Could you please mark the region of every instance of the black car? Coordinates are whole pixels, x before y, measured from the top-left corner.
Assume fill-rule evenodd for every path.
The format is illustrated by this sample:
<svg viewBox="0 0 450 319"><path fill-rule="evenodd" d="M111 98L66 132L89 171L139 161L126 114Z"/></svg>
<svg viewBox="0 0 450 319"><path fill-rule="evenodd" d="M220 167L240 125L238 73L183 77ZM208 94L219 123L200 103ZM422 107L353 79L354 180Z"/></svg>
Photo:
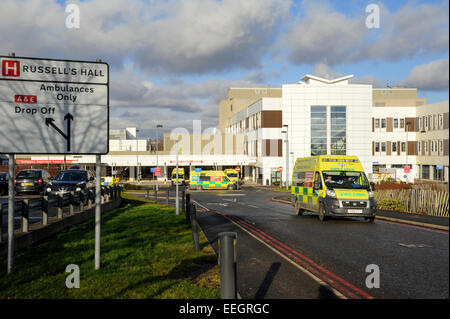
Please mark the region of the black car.
<svg viewBox="0 0 450 319"><path fill-rule="evenodd" d="M23 170L19 172L16 176L15 181L15 191L18 196L22 193L40 193L44 191L44 186L52 180L52 176L45 170L39 169L26 169L28 170Z"/></svg>
<svg viewBox="0 0 450 319"><path fill-rule="evenodd" d="M45 195L57 195L67 193L73 191L79 191L87 189L95 189L95 179L93 175L90 171L86 170L76 169L70 169L68 170L64 170L59 172L55 178L45 186Z"/></svg>
<svg viewBox="0 0 450 319"><path fill-rule="evenodd" d="M8 173L4 172L0 172L0 196L8 194Z"/></svg>

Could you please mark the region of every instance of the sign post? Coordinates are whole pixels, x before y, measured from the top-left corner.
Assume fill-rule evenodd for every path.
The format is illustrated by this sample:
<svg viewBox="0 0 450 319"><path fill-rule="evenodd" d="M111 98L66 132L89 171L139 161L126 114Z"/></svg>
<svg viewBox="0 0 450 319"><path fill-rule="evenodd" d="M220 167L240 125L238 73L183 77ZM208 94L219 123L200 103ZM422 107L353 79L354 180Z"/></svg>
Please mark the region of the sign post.
<svg viewBox="0 0 450 319"><path fill-rule="evenodd" d="M17 57L12 53L8 56L0 56L0 153L9 154L8 241L8 273L13 272L14 238L14 164L15 154L26 154L97 155L96 169L97 173L96 203L100 202L100 156L109 152L109 65L100 60L96 62L22 57ZM96 208L96 270L100 263L99 249L100 245L100 203Z"/></svg>
<svg viewBox="0 0 450 319"><path fill-rule="evenodd" d="M177 140L176 149L177 153L176 154L176 190L176 215L180 214L179 213L179 195L178 178L179 178L178 173L178 157L179 147L179 143Z"/></svg>

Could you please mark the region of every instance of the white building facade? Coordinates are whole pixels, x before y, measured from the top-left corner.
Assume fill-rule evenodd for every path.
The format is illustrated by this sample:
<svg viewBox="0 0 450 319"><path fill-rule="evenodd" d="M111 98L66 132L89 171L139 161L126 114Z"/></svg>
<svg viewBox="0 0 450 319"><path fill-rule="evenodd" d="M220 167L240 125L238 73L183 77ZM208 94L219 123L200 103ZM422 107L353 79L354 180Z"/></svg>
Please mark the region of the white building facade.
<svg viewBox="0 0 450 319"><path fill-rule="evenodd" d="M371 149L372 135L370 130L372 101L372 85L349 84L348 80L352 75L333 80L328 80L306 74L302 82L294 84L286 84L282 86L283 93L282 97L283 125L288 125L289 157L289 171L291 175L296 158L325 154L331 154L354 155L358 156L367 174L372 173L372 156ZM283 153L283 158L287 157L285 147ZM283 180L287 179L283 171Z"/></svg>

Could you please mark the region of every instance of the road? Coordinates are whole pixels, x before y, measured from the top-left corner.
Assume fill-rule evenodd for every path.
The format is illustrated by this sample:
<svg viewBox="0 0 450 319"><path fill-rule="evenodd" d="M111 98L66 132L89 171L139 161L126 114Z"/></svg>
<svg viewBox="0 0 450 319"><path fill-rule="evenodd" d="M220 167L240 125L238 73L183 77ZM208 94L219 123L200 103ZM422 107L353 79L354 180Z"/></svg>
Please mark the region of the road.
<svg viewBox="0 0 450 319"><path fill-rule="evenodd" d="M419 298L449 298L449 232L377 220L373 224L357 219L332 219L322 223L314 213L308 213L304 216L296 216L292 206L269 201L277 192L256 188L246 188L240 191L214 191L192 192L190 197L199 205L198 220L205 234L217 250L217 234L222 231L236 231L238 235L238 290L243 298ZM367 288L366 280L373 270L366 271L367 265L377 265L379 270L379 288Z"/></svg>

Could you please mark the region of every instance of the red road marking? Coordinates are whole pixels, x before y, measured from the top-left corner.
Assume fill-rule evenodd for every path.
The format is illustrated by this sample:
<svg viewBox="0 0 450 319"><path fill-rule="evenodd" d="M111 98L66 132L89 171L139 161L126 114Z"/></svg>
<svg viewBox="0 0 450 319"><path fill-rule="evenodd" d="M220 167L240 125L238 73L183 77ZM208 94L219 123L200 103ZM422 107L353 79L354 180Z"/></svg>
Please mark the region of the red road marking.
<svg viewBox="0 0 450 319"><path fill-rule="evenodd" d="M337 289L350 298L358 299L362 298L356 294L360 294L363 298L374 299L374 297L366 293L343 279L317 264L299 252L282 243L256 227L239 218L239 217L229 215L215 211L215 212L231 219L244 228L268 244L272 247L285 254L300 264L321 279ZM342 285L346 286L347 288L343 287ZM350 290L354 290L354 293Z"/></svg>

